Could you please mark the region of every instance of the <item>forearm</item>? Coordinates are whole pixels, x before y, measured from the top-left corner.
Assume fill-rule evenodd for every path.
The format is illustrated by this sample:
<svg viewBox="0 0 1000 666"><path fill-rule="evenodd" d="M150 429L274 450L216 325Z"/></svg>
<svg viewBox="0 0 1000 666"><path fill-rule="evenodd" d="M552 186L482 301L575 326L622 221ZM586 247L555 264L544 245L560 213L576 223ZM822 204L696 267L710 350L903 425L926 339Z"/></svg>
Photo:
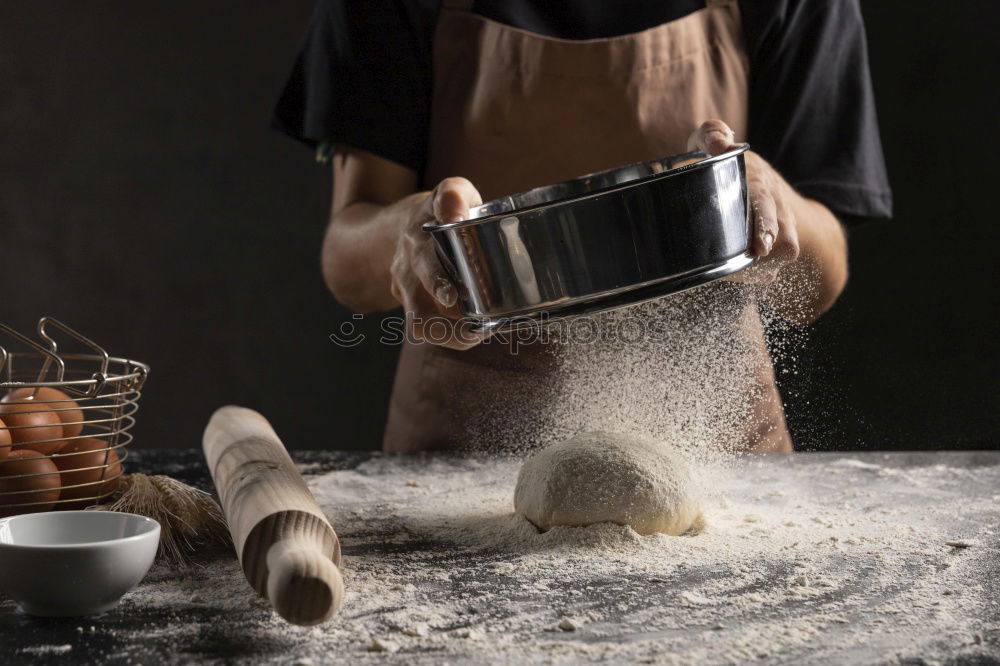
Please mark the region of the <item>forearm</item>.
<svg viewBox="0 0 1000 666"><path fill-rule="evenodd" d="M827 207L816 201L802 196L785 182L784 187L788 189L786 201L795 219L799 245L799 258L780 270L775 281L766 291L764 301L787 321L802 325L811 323L832 307L843 290L848 276L847 246L846 235L840 222Z"/></svg>
<svg viewBox="0 0 1000 666"><path fill-rule="evenodd" d="M364 313L398 307L399 303L392 293L390 269L402 228L429 193L420 191L388 205L381 205L360 201L350 204L333 214L324 239L321 256L323 275L329 289L340 302L352 310Z"/></svg>
<svg viewBox="0 0 1000 666"><path fill-rule="evenodd" d="M442 266L433 240L422 228L430 222L447 223L467 218L470 208L482 204L481 196L468 180L458 177L442 179L431 192L417 192L418 174L411 169L364 151L342 147L333 162L333 196L331 220L324 240L321 257L323 274L328 287L341 303L358 312L386 310L402 306L407 315L408 333L415 339L459 350L478 345L485 336L464 322L449 328L443 336L438 332L429 337L425 324L446 317L457 321L462 318L457 303L457 289Z"/></svg>

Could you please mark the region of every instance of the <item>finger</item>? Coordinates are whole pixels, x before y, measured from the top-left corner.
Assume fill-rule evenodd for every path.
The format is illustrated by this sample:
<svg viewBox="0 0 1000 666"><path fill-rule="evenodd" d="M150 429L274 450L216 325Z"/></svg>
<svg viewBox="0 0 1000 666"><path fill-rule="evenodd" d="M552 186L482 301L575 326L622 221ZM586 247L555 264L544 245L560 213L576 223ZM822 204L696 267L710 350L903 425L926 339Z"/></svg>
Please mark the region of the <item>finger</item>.
<svg viewBox="0 0 1000 666"><path fill-rule="evenodd" d="M459 350L466 350L481 343L486 337L485 333L472 330L470 320L463 318L449 318L433 312L433 310L419 310L415 312L408 312L407 317L409 328L413 339L419 340L438 346ZM427 311L432 314L424 315Z"/></svg>
<svg viewBox="0 0 1000 666"><path fill-rule="evenodd" d="M688 145L688 151L699 150L713 155L725 152L734 146L735 135L732 129L724 122L714 118L703 123L689 136Z"/></svg>
<svg viewBox="0 0 1000 666"><path fill-rule="evenodd" d="M482 198L478 191L468 179L457 177L442 180L435 189L431 197L432 215L443 224L468 219L470 209L482 204Z"/></svg>
<svg viewBox="0 0 1000 666"><path fill-rule="evenodd" d="M428 290L421 278L421 273L425 274L429 271L425 268L418 272L413 256L413 252L408 250L398 252L390 268L392 279L390 285L390 291L396 300L408 314L443 311L451 309L457 311L457 307L439 304L433 290ZM453 289L450 282L445 277L441 276L441 280ZM412 244L413 240L405 239L404 243ZM409 260L404 258L410 256Z"/></svg>
<svg viewBox="0 0 1000 666"><path fill-rule="evenodd" d="M774 198L768 192L759 192L750 196L750 201L753 223L753 235L752 250L754 255L758 257L765 257L770 254L779 235L777 208Z"/></svg>
<svg viewBox="0 0 1000 666"><path fill-rule="evenodd" d="M468 179L458 177L443 179L429 196L432 216L443 224L467 219L471 208L482 203L481 195ZM433 242L428 238L414 258L414 269L427 292L433 295L436 301L445 308L452 308L457 302L457 290L445 272L433 249Z"/></svg>
<svg viewBox="0 0 1000 666"><path fill-rule="evenodd" d="M783 204L778 207L777 223L778 225L777 240L770 254L774 259L782 264L792 263L798 259L800 251L799 240L794 215L789 207Z"/></svg>
<svg viewBox="0 0 1000 666"><path fill-rule="evenodd" d="M432 240L428 238L419 240L419 246L413 249L412 260L412 269L424 290L433 297L438 304L445 309L452 308L457 302L457 290L445 271L438 257Z"/></svg>

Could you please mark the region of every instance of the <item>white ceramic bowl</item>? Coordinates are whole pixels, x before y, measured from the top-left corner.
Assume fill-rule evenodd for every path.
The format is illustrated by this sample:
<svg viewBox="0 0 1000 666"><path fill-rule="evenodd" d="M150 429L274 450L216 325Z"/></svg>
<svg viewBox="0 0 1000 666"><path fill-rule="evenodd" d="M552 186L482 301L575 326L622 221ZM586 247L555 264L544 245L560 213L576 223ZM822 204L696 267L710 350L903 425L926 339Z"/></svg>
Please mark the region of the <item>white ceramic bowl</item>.
<svg viewBox="0 0 1000 666"><path fill-rule="evenodd" d="M113 608L122 596L140 582L151 566L159 543L160 525L154 520L139 515L99 511L61 511L21 515L0 519L0 590L16 601L25 613L42 616L73 616L97 614Z"/></svg>

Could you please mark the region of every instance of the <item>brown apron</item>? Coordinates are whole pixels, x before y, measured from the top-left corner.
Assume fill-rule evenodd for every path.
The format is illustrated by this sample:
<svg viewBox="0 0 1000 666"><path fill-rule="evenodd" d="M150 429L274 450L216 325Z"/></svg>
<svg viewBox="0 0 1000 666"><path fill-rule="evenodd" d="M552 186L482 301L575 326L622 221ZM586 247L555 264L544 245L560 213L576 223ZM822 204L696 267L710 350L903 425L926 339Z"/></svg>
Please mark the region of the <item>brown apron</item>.
<svg viewBox="0 0 1000 666"><path fill-rule="evenodd" d="M689 134L704 120L720 118L730 125L739 142L746 136L748 64L736 0L709 0L705 8L677 20L638 33L609 38L577 41L545 37L486 19L468 11L472 2L443 1L433 43L434 80L429 151L424 185L429 189L446 176L466 176L486 200L628 163L684 152ZM406 345L401 352L383 445L388 452L468 447L516 448L524 443L498 423L527 432L544 427L541 402L548 399L558 361L542 344L520 349L515 356L506 345L486 344L461 353L426 344ZM761 379L772 404L761 417L765 430L786 433L769 362ZM495 441L485 441L469 426L490 422Z"/></svg>

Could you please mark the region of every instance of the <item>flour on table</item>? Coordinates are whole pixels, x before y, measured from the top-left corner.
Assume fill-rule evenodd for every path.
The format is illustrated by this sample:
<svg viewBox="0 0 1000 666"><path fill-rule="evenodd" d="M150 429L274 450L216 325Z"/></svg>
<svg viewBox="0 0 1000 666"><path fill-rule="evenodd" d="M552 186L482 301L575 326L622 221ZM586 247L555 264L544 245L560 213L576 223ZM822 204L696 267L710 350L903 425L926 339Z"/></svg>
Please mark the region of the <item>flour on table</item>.
<svg viewBox="0 0 1000 666"><path fill-rule="evenodd" d="M72 645L66 644L39 645L25 647L18 650L22 654L28 654L37 656L44 655L61 655L66 654L72 651Z"/></svg>
<svg viewBox="0 0 1000 666"><path fill-rule="evenodd" d="M818 455L753 459L737 472L721 470L713 478L723 494L705 502L707 528L697 536L642 535L615 524L555 528L543 533L513 511L512 496L520 459L376 458L356 468L306 478L341 538L346 596L341 612L325 625L309 628L288 626L248 587L234 558L180 570L158 565L114 612L85 622L97 628L81 634L81 641L108 645L107 662L127 662L133 655L117 641L138 640L163 663L191 663L228 649L221 661L380 664L613 662L675 664L944 662L957 656L984 663L1000 658L1000 576L995 489L1000 486L1000 467L963 468L936 464L905 468L905 475L879 455L859 456L869 467L845 464L842 457ZM946 541L966 541L975 545L956 549ZM567 617L577 628L568 631L559 627Z"/></svg>

